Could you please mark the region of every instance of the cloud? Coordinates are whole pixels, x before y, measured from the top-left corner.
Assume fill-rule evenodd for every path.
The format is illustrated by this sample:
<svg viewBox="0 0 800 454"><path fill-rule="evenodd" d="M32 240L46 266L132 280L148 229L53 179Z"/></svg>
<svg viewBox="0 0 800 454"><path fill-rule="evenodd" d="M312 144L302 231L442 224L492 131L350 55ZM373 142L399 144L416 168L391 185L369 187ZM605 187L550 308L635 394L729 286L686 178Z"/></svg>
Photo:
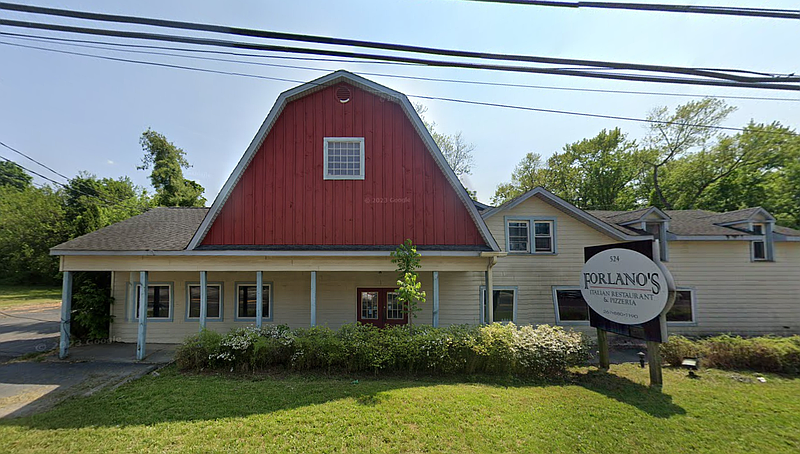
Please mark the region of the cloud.
<svg viewBox="0 0 800 454"><path fill-rule="evenodd" d="M115 162L111 160L107 160L107 164L112 165L116 164L115 163Z"/></svg>

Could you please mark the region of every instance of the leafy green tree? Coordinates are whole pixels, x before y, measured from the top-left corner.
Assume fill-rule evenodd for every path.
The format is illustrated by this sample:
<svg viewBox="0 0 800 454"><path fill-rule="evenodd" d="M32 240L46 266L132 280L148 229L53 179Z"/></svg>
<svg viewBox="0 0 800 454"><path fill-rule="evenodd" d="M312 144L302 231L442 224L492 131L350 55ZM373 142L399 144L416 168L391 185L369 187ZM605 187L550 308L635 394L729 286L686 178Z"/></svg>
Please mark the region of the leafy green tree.
<svg viewBox="0 0 800 454"><path fill-rule="evenodd" d="M0 187L6 186L15 188L19 190L23 190L31 186L33 178L29 175L17 164L11 161L0 162Z"/></svg>
<svg viewBox="0 0 800 454"><path fill-rule="evenodd" d="M800 226L800 159L800 139L796 133L778 123L768 124L757 124L751 123L741 132L729 137L722 137L714 147L679 158L666 166L662 186L664 193L674 200L674 206L678 209L705 209L715 211L728 211L757 206L761 206L773 213L782 225Z"/></svg>
<svg viewBox="0 0 800 454"><path fill-rule="evenodd" d="M511 181L506 183L502 183L498 185L491 199L491 203L497 205L501 204L530 190L538 186L548 187L548 170L542 161L541 155L537 153L528 153L515 167L511 177Z"/></svg>
<svg viewBox="0 0 800 454"><path fill-rule="evenodd" d="M136 168L140 170L147 170L152 166L150 177L151 182L156 191L155 204L159 206L204 206L206 200L202 195L204 188L194 181L185 179L183 175L183 169L188 169L190 165L185 156L185 152L167 140L165 136L155 131L149 129L142 134L140 141L144 154L142 165Z"/></svg>
<svg viewBox="0 0 800 454"><path fill-rule="evenodd" d="M635 186L641 169L639 153L634 141L628 141L619 128L608 131L604 129L594 138L582 140L565 146L563 152L555 155L548 161L549 177L546 183L551 191L582 209L599 210L626 210L635 208L636 204Z"/></svg>
<svg viewBox="0 0 800 454"><path fill-rule="evenodd" d="M70 181L63 191L65 213L69 223L69 231L71 238L82 235L142 213L152 206L152 202L145 190L134 185L131 179L127 177L121 177L117 179L107 178L100 178L87 173L81 173Z"/></svg>
<svg viewBox="0 0 800 454"><path fill-rule="evenodd" d="M58 259L49 255L49 248L68 239L68 235L64 230L65 219L61 201L61 194L46 186L42 188L27 187L21 190L16 187L0 185L0 258L0 281L10 284L52 285L58 281Z"/></svg>
<svg viewBox="0 0 800 454"><path fill-rule="evenodd" d="M404 313L412 315L409 318L409 325L412 325L412 319L417 317L416 313L420 310L419 304L426 302L426 292L421 290L421 282L418 281L418 275L416 271L420 265L421 256L409 238L395 250L391 254L391 261L397 265L397 270L399 275L397 292L399 300L403 306Z"/></svg>
<svg viewBox="0 0 800 454"><path fill-rule="evenodd" d="M699 101L692 101L677 107L673 113L666 107L657 107L647 116L650 121L649 132L645 140L646 153L644 161L649 171L649 184L645 186L652 191L647 196L651 204L663 208L672 209L675 203L671 194L666 194L661 185L662 170L675 160L682 157L693 150L706 150L715 144L721 135L716 127L720 125L735 108L716 98L706 98Z"/></svg>

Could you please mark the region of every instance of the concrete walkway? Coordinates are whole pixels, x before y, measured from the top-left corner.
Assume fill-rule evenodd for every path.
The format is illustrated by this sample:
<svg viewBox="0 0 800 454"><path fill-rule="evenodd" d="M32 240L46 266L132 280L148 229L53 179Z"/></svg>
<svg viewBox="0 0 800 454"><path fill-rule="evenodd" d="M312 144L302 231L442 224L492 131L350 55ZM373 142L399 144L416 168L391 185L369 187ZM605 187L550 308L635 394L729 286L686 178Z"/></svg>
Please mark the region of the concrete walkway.
<svg viewBox="0 0 800 454"><path fill-rule="evenodd" d="M38 361L12 362L0 365L0 418L13 418L27 415L46 410L65 399L75 396L86 396L108 387L115 387L146 374L169 363L173 357L177 345L171 344L148 344L147 349L148 356L142 361L135 360L136 344L109 343L71 346L69 358L65 360L59 360L55 352Z"/></svg>

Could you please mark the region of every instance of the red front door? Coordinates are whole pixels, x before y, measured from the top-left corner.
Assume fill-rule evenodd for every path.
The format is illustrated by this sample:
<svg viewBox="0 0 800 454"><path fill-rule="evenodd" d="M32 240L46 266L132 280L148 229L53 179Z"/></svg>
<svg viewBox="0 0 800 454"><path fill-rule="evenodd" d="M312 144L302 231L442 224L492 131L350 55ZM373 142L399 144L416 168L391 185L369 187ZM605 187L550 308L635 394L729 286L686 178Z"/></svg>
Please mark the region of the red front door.
<svg viewBox="0 0 800 454"><path fill-rule="evenodd" d="M372 324L379 327L407 324L408 320L407 314L403 312L403 307L397 296L395 289L377 288L359 288L357 294L357 320L362 323L367 324Z"/></svg>

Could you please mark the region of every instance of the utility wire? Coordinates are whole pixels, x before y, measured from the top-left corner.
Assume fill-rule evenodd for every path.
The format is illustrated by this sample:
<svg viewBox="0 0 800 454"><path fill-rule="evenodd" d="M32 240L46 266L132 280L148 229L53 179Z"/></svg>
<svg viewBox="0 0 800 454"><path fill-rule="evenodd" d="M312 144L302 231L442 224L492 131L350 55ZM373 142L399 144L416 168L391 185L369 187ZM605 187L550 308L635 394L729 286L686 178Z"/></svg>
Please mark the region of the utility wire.
<svg viewBox="0 0 800 454"><path fill-rule="evenodd" d="M16 162L1 155L0 154L0 158L7 162L11 162L27 172L34 175L38 176L43 179L70 191L74 191L87 196L95 198L102 201L108 206L124 202L124 200L119 200L115 202L111 202L103 198L96 194L87 193L81 190L74 187L68 186L60 182L27 168Z"/></svg>
<svg viewBox="0 0 800 454"><path fill-rule="evenodd" d="M743 88L774 89L800 91L800 85L794 84L751 82L738 82L731 80L714 80L626 74L622 73L605 73L583 69L570 69L538 68L526 66L514 66L425 59L409 57L334 50L291 47L183 36L112 30L18 21L0 19L0 25L83 34L184 43L190 44L278 52L334 56L420 64L429 66L504 71L527 73L549 74L618 80L696 85L721 86ZM800 78L781 79L790 82ZM737 75L730 78L743 78Z"/></svg>
<svg viewBox="0 0 800 454"><path fill-rule="evenodd" d="M206 57L195 55L187 55L175 53L135 50L144 48L148 49L171 50L182 52L197 52L248 57L279 58L287 58L304 61L358 62L352 60L326 59L319 59L304 57L269 56L258 54L192 49L179 47L138 45L92 40L80 40L34 35L0 32L0 36L6 36L13 39L52 42L63 45L118 52L124 52L148 55L160 55L209 61L226 62L271 67L330 72L335 70L295 65L287 65L231 59ZM675 97L731 99L800 102L800 98L767 97L749 96L675 93L580 88L480 81L416 76L370 72L358 72L362 75L402 79L488 86L554 90L597 93L670 96ZM391 64L394 62L379 62ZM100 44L95 46L89 44Z"/></svg>
<svg viewBox="0 0 800 454"><path fill-rule="evenodd" d="M512 105L432 96L407 94L408 97L466 104L521 110L577 116L619 120L653 124L674 124L673 122L630 117L548 109ZM243 73L214 70L187 66L119 58L54 49L44 48L0 41L0 44L16 46L54 52L121 62L133 63L161 67L226 75L230 75L304 84L313 84L313 81L309 82L296 80ZM680 125L717 130L744 132L745 128L726 127L695 124L682 124ZM795 135L794 132L772 131L768 133L783 135Z"/></svg>
<svg viewBox="0 0 800 454"><path fill-rule="evenodd" d="M46 169L55 174L63 178L69 182L70 178L63 174L40 162L26 154L0 141L0 145L22 156Z"/></svg>
<svg viewBox="0 0 800 454"><path fill-rule="evenodd" d="M800 82L800 77L785 76L777 77L748 77L725 73L731 70L719 69L710 71L682 67L587 60L467 51L350 39L262 30L179 21L79 11L0 2L0 9L51 16L63 17L104 22L144 25L164 28L208 32L221 34L340 46L344 46L453 57L549 64L559 64L571 66L586 66L663 73L688 75L741 82L759 83L788 82Z"/></svg>
<svg viewBox="0 0 800 454"><path fill-rule="evenodd" d="M558 7L575 9L586 8L608 9L642 11L723 15L767 18L790 19L800 19L800 10L772 9L741 7L689 5L654 4L650 4L623 2L596 2L576 1L578 2L535 0L468 0L479 2L512 4L532 6Z"/></svg>

